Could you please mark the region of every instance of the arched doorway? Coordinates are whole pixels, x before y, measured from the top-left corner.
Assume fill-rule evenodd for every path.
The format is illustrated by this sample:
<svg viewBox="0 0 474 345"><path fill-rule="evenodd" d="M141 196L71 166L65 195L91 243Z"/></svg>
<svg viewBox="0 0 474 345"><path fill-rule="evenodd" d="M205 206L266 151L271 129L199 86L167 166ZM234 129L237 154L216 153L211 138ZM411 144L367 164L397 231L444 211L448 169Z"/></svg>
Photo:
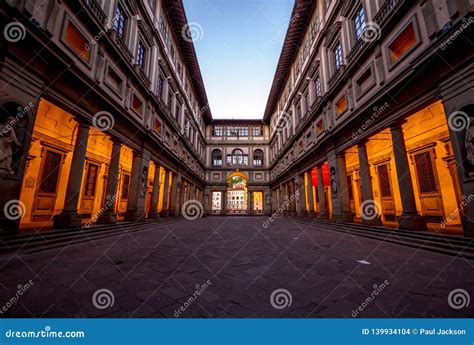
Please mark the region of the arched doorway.
<svg viewBox="0 0 474 345"><path fill-rule="evenodd" d="M247 213L248 198L247 183L248 179L246 175L238 171L234 172L235 173L230 174L227 180L227 202L226 206L228 214L240 214Z"/></svg>

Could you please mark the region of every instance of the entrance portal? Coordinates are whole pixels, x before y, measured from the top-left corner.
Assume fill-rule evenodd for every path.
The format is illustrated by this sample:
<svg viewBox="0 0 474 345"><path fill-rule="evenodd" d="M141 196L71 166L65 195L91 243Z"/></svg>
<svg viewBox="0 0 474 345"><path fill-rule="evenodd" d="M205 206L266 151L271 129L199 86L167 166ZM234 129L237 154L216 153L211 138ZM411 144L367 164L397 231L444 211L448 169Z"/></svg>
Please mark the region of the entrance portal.
<svg viewBox="0 0 474 345"><path fill-rule="evenodd" d="M244 174L239 172L235 172L229 176L228 180L227 197L227 214L238 214L247 213L248 196L247 187L247 179Z"/></svg>

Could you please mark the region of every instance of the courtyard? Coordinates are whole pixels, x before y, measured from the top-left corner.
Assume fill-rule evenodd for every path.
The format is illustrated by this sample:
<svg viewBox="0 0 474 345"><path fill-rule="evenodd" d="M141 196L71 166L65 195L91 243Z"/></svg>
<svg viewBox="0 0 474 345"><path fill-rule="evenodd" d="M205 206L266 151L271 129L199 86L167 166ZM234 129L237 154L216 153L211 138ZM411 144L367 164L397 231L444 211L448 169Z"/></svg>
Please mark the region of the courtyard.
<svg viewBox="0 0 474 345"><path fill-rule="evenodd" d="M233 216L200 218L193 221L182 219L173 222L147 223L140 231L119 233L113 236L31 253L24 251L3 253L0 259L2 278L0 284L0 306L4 317L107 317L198 318L248 317L252 318L283 317L301 318L316 317L409 317L468 317L473 315L472 303L457 309L447 297L456 289L471 291L474 284L473 261L465 258L435 253L419 247L410 247L338 231L288 217L280 217L268 225L266 217Z"/></svg>

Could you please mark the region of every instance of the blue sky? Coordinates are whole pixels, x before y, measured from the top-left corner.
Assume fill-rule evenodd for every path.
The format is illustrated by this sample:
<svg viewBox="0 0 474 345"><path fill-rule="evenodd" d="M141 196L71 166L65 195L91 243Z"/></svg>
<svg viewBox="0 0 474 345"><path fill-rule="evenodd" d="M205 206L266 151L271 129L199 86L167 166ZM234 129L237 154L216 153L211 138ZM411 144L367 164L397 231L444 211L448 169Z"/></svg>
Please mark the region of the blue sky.
<svg viewBox="0 0 474 345"><path fill-rule="evenodd" d="M294 0L183 0L190 26L198 29L194 42L212 113L214 118L262 118L291 14Z"/></svg>

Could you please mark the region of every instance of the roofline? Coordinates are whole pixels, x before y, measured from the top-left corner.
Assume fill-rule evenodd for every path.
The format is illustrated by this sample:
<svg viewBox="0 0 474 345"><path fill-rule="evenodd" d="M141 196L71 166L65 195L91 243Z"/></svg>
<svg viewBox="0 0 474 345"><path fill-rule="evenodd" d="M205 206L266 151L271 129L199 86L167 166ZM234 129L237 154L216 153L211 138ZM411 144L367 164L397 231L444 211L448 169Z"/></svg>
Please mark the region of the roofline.
<svg viewBox="0 0 474 345"><path fill-rule="evenodd" d="M263 119L213 119L211 122L211 124L239 124L243 123L256 124L262 124L263 126L264 122Z"/></svg>
<svg viewBox="0 0 474 345"><path fill-rule="evenodd" d="M197 95L200 108L200 112L205 122L209 122L212 121L212 116L199 64L193 42L184 38L182 34L182 30L188 22L184 7L182 0L164 0L163 4L166 14L170 20L169 21L174 33L175 39L177 40L188 71L195 91Z"/></svg>
<svg viewBox="0 0 474 345"><path fill-rule="evenodd" d="M284 42L278 63L264 114L263 121L268 123L270 121L289 76L293 64L297 56L298 51L305 34L316 4L316 1L312 0L295 0L295 4L291 16L289 25Z"/></svg>

